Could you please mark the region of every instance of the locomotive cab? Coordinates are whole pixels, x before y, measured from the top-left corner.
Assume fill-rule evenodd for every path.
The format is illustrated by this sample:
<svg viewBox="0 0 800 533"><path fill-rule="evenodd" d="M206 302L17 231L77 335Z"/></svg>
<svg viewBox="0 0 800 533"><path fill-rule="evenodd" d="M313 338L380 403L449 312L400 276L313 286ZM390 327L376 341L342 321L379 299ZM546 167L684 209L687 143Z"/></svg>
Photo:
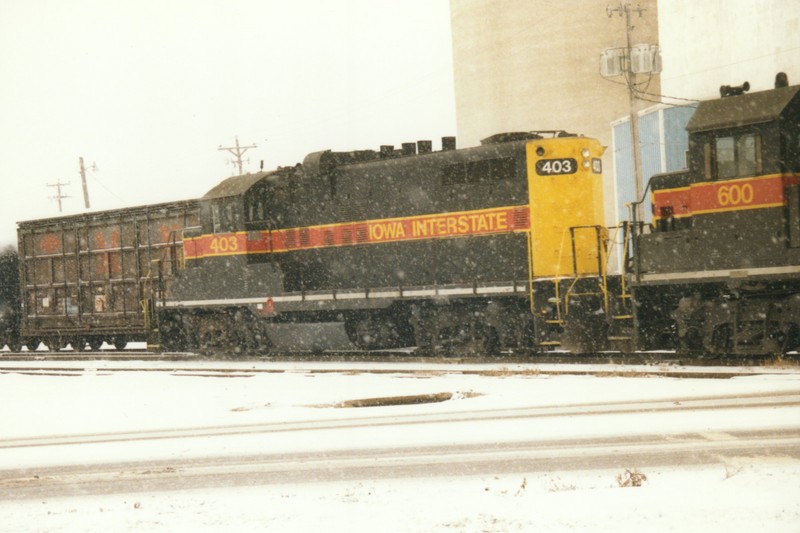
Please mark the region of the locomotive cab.
<svg viewBox="0 0 800 533"><path fill-rule="evenodd" d="M246 203L252 209L256 208L250 201L248 193L253 187L270 173L260 172L255 174L250 174L228 178L213 188L201 198L201 208L202 234L218 234L236 232L245 230Z"/></svg>
<svg viewBox="0 0 800 533"><path fill-rule="evenodd" d="M727 278L732 270L768 268L776 264L797 264L800 239L798 235L798 186L796 173L799 169L798 126L800 119L800 85L749 94L741 94L701 103L686 127L689 133L689 170L654 176L650 183L653 214L652 233L639 238L640 258L637 281L685 281L691 271L718 272L718 278Z"/></svg>

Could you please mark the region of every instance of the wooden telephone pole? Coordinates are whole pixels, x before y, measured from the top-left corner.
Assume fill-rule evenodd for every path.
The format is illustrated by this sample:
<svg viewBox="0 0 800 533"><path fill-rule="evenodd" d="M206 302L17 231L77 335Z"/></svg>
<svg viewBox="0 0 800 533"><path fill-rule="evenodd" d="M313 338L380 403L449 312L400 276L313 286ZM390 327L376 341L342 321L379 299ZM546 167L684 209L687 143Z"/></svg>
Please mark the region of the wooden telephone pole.
<svg viewBox="0 0 800 533"><path fill-rule="evenodd" d="M79 163L83 194L84 202L86 209L90 208L89 196L86 178L86 170L83 157L79 157ZM92 169L96 169L94 163Z"/></svg>
<svg viewBox="0 0 800 533"><path fill-rule="evenodd" d="M62 210L62 199L71 197L62 193L62 188L70 184L70 182L63 183L59 180L54 184L47 184L48 187L56 187L56 195L49 198L57 200L59 211L61 214Z"/></svg>
<svg viewBox="0 0 800 533"><path fill-rule="evenodd" d="M219 151L227 151L233 155L235 159L230 160L232 163L238 166L239 175L243 175L243 162L242 157L247 150L251 148L255 148L258 147L254 144L246 146L240 146L238 136L235 136L235 146L231 147L223 147L221 144L218 148Z"/></svg>

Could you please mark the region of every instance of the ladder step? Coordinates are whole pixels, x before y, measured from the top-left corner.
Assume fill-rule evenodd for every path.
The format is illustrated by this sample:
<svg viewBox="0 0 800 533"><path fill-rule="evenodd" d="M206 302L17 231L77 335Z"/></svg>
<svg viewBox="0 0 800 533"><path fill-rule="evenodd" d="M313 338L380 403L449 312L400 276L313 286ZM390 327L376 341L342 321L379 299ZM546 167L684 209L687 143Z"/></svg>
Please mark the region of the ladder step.
<svg viewBox="0 0 800 533"><path fill-rule="evenodd" d="M633 315L616 315L618 316L613 316L613 319L618 320L624 320L633 319Z"/></svg>
<svg viewBox="0 0 800 533"><path fill-rule="evenodd" d="M621 341L632 340L632 337L628 336L610 336L609 335L608 340L615 341Z"/></svg>
<svg viewBox="0 0 800 533"><path fill-rule="evenodd" d="M565 322L562 320L545 320L545 323L548 324L562 324Z"/></svg>
<svg viewBox="0 0 800 533"><path fill-rule="evenodd" d="M547 341L539 343L539 345L544 346L560 346L561 344L560 342L554 341Z"/></svg>
<svg viewBox="0 0 800 533"><path fill-rule="evenodd" d="M547 299L548 303L561 303L561 298L553 297Z"/></svg>
<svg viewBox="0 0 800 533"><path fill-rule="evenodd" d="M622 294L617 296L620 298L623 299L630 299L631 297L631 295L629 294Z"/></svg>

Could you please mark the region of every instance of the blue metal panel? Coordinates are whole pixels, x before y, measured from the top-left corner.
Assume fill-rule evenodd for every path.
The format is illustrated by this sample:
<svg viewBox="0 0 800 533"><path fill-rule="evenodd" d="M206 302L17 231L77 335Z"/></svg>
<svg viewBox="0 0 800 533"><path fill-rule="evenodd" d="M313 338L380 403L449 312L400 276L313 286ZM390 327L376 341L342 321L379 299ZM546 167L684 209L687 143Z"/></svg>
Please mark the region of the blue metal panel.
<svg viewBox="0 0 800 533"><path fill-rule="evenodd" d="M639 132L641 156L641 163L643 182L643 188L642 193L653 175L662 172L660 125L660 114L657 110L639 117ZM645 221L649 222L651 217L650 209L644 208Z"/></svg>
<svg viewBox="0 0 800 533"><path fill-rule="evenodd" d="M614 158L616 173L616 187L617 195L616 199L617 205L618 222L627 220L628 216L625 204L634 201L635 193L634 177L631 146L631 130L629 122L624 122L613 126L614 149L615 147Z"/></svg>
<svg viewBox="0 0 800 533"><path fill-rule="evenodd" d="M688 134L685 129L686 125L696 109L696 106L683 106L664 109L664 125L666 164L666 171L668 172L687 168L686 155L688 148Z"/></svg>

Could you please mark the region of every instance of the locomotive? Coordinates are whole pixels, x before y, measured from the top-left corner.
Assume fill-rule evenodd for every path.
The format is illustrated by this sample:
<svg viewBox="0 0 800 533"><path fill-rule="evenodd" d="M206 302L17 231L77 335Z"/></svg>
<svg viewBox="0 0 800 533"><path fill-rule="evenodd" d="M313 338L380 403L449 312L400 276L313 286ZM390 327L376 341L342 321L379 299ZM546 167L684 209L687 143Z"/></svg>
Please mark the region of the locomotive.
<svg viewBox="0 0 800 533"><path fill-rule="evenodd" d="M632 267L630 274L632 296L635 302L637 346L643 348L674 347L686 353L737 354L777 353L800 349L800 95L800 86L788 86L784 73L778 75L774 89L746 95L749 85L721 88L721 99L701 102L686 127L689 133L688 170L653 176L649 185L654 224L647 226L634 224Z"/></svg>
<svg viewBox="0 0 800 533"><path fill-rule="evenodd" d="M443 138L442 150L433 152L430 140L405 144L399 150L386 145L377 150L311 153L298 166L225 180L200 199L201 227L184 234L185 267L159 306L160 335L168 350L203 349L218 351L233 345L248 351L342 348L379 349L416 346L419 351L452 350L491 351L562 345L563 325L551 300L557 299L555 280L571 280L576 291L597 293L605 262L601 159L604 148L595 140L557 131L505 133L486 138L479 147L456 150L454 138Z"/></svg>
<svg viewBox="0 0 800 533"><path fill-rule="evenodd" d="M454 138L445 137L438 152L429 140L351 152L322 151L308 155L301 164L229 178L197 200L18 223L20 301L15 328L3 341L14 349L19 345L98 349L103 341L121 348L128 340L144 340L159 350L249 354L346 349L374 350L414 347L421 353L471 353L677 349L681 353L770 354L800 349L800 87L781 83L775 89L749 94L742 89L717 100L701 102L689 124L688 169L654 176L649 183L652 225L636 219L608 230L603 211L601 145L597 140L561 131L512 132L491 136L476 147L457 149ZM608 272L614 243L622 240L623 273Z"/></svg>

